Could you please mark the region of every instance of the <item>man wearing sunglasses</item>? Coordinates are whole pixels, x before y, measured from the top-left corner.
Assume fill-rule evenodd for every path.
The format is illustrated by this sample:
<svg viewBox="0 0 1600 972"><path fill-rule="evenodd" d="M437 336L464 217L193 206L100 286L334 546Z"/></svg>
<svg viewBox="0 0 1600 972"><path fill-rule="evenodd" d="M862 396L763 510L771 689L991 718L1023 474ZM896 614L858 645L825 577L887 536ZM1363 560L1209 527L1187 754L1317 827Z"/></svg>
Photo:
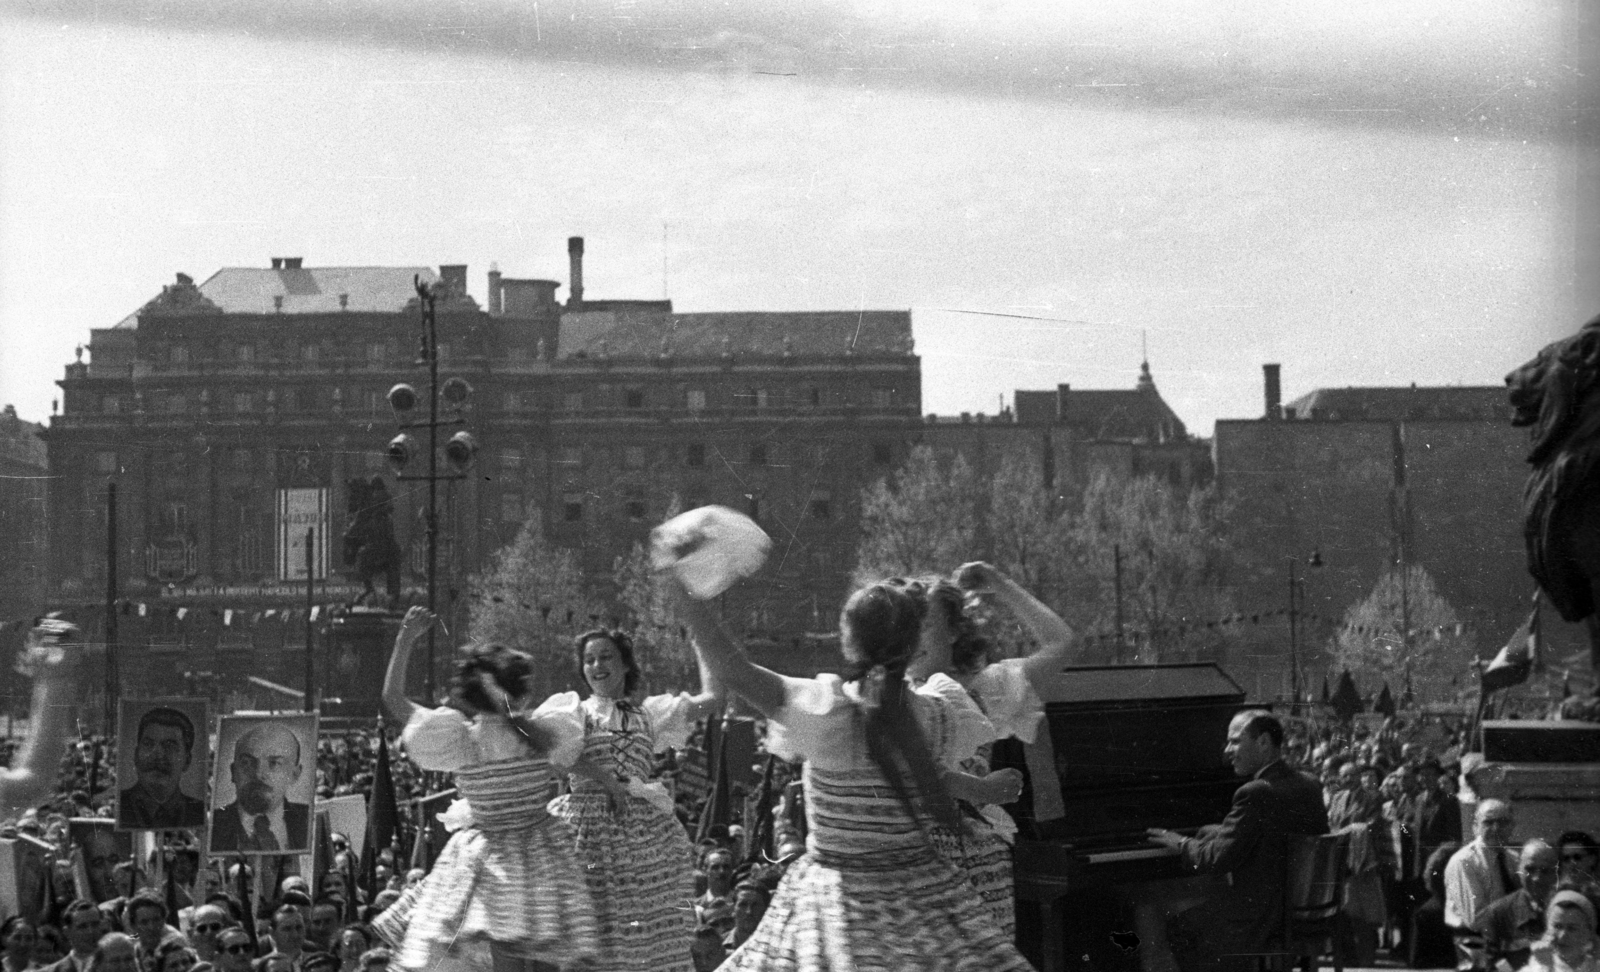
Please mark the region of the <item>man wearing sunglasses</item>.
<svg viewBox="0 0 1600 972"><path fill-rule="evenodd" d="M1557 842L1560 858L1561 889L1577 890L1586 896L1600 908L1600 842L1586 832L1573 830L1562 833Z"/></svg>
<svg viewBox="0 0 1600 972"><path fill-rule="evenodd" d="M191 922L189 940L201 962L216 964L218 960L218 936L229 924L226 914L222 908L215 904L206 904L195 910Z"/></svg>
<svg viewBox="0 0 1600 972"><path fill-rule="evenodd" d="M225 928L215 935L217 956L215 963L219 972L250 972L251 963L255 957L255 952L251 945L248 933L241 927L234 926Z"/></svg>

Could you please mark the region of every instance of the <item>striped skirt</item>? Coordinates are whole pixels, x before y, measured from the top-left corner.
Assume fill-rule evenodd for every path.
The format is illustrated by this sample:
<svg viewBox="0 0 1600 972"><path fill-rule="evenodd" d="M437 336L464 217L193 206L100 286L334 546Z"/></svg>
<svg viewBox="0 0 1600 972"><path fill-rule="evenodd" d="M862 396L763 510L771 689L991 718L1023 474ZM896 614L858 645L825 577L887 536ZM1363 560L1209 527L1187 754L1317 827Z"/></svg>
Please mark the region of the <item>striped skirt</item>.
<svg viewBox="0 0 1600 972"><path fill-rule="evenodd" d="M963 813L961 830L955 833L941 827L931 829L930 836L935 847L944 858L961 869L979 896L985 908L1000 926L1008 939L1015 936L1014 872L1011 846L986 819Z"/></svg>

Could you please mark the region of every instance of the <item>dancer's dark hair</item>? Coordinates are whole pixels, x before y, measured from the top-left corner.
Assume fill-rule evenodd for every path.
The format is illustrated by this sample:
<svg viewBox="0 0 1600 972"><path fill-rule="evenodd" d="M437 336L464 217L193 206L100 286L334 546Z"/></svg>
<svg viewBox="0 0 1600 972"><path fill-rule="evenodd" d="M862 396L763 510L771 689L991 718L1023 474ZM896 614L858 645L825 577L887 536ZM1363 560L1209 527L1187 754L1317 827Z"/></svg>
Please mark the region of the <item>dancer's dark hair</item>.
<svg viewBox="0 0 1600 972"><path fill-rule="evenodd" d="M480 676L487 674L513 701L528 694L533 662L529 655L505 645L491 642L472 645L467 648L467 656L458 663L450 684L460 699L480 713L496 713L500 711L479 681ZM525 718L511 713L499 713L510 715L513 726L521 733L535 753L548 752L550 741L547 734Z"/></svg>
<svg viewBox="0 0 1600 972"><path fill-rule="evenodd" d="M862 706L867 751L913 819L929 818L952 831L960 826L957 808L944 785L939 768L912 710L904 671L917 648L926 608L926 592L921 584L897 579L864 586L848 599L841 615L841 633L861 655L846 667L844 678L873 685L876 691L863 692L865 700L876 694L876 704L869 701Z"/></svg>
<svg viewBox="0 0 1600 972"><path fill-rule="evenodd" d="M575 654L580 678L587 686L587 679L583 674L585 648L592 641L603 638L612 642L626 667L623 690L625 697L632 697L638 686L641 675L635 656L635 648L631 639L621 630L602 628L595 628L578 635L575 641Z"/></svg>
<svg viewBox="0 0 1600 972"><path fill-rule="evenodd" d="M950 664L952 671L962 675L970 675L982 670L991 661L991 645L980 631L977 624L965 608L965 592L950 579L939 577L923 579L929 610L941 611L951 635Z"/></svg>

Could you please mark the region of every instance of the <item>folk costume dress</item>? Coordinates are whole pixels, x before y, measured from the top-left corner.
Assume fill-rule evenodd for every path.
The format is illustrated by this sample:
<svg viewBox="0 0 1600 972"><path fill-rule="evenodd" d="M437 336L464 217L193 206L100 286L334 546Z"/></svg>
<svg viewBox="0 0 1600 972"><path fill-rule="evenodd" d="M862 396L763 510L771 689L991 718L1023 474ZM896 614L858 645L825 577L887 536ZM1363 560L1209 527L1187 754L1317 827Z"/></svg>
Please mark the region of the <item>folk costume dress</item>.
<svg viewBox="0 0 1600 972"><path fill-rule="evenodd" d="M589 889L596 904L601 950L595 969L607 972L692 972L691 949L696 930L693 850L685 829L676 816L672 798L662 783L651 779L656 753L686 744L692 727L690 716L693 706L688 694L650 696L640 704L593 695L581 701L575 692L553 696L543 707L570 715L584 725L583 754L600 770L614 772L630 792L625 806L614 808L609 793L599 784L575 775L570 778L571 792L552 801L548 809L570 828Z"/></svg>
<svg viewBox="0 0 1600 972"><path fill-rule="evenodd" d="M998 805L976 806L962 802L962 830L957 834L940 827L932 831L936 846L951 860L962 867L995 920L1000 923L1008 937L1014 937L1015 927L1014 885L1012 851L1017 831L1015 821ZM966 689L972 700L994 725L994 740L1015 736L1024 743L1033 743L1044 714L1042 700L1035 690L1020 659L1008 659L985 667L969 680ZM959 769L976 776L989 775L992 743L986 742L970 757L961 762Z"/></svg>
<svg viewBox="0 0 1600 972"><path fill-rule="evenodd" d="M425 770L453 773L457 787L466 800L453 806L449 814L462 824L442 850L430 874L373 923L379 934L396 947L395 965L408 971L438 968L447 958L477 953L490 941L507 946L522 957L560 964L593 958L599 951L595 910L567 827L548 813L546 806L558 788L551 764L570 765L583 749L583 725L569 712L552 711L547 703L529 717L553 741L548 755L532 756L524 739L502 716L488 713L471 719L453 708L421 709L413 715L401 736L409 757Z"/></svg>
<svg viewBox="0 0 1600 972"><path fill-rule="evenodd" d="M826 673L815 679L784 678L785 703L769 722L768 749L783 759L804 759L803 779L808 826L807 851L789 867L766 914L750 938L727 958L719 972L1008 972L1031 969L982 904L964 873L936 850L922 824L909 813L868 754L857 685ZM937 674L909 698L936 762L951 767L993 738L993 728L955 681Z"/></svg>

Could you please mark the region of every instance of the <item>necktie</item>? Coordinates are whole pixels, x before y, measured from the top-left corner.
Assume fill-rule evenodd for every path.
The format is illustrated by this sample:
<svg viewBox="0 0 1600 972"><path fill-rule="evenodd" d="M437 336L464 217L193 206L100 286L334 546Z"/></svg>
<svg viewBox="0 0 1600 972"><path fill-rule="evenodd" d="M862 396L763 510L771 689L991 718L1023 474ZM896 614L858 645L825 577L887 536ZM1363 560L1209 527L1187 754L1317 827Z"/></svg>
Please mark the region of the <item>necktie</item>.
<svg viewBox="0 0 1600 972"><path fill-rule="evenodd" d="M1509 894L1519 886L1513 877L1506 860L1506 853L1500 848L1494 848L1494 853L1501 885L1500 897Z"/></svg>
<svg viewBox="0 0 1600 972"><path fill-rule="evenodd" d="M258 850L278 850L280 846L272 831L268 817L264 814L259 814L254 817L253 824L253 836Z"/></svg>

